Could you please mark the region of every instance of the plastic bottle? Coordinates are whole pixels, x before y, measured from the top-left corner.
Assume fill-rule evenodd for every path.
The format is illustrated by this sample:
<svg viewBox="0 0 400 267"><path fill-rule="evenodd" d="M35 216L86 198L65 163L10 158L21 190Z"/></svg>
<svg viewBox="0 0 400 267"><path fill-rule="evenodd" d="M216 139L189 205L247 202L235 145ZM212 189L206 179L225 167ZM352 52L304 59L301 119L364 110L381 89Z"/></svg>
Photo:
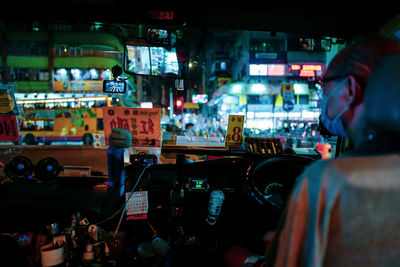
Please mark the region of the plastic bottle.
<svg viewBox="0 0 400 267"><path fill-rule="evenodd" d="M222 206L224 199L224 193L220 190L213 190L210 195L210 198L208 210L208 215L206 221L208 224L213 225L215 224L218 216L219 216Z"/></svg>
<svg viewBox="0 0 400 267"><path fill-rule="evenodd" d="M124 166L124 148L118 147L110 146L107 151L108 174L108 185L109 187L120 186L121 184L121 176Z"/></svg>

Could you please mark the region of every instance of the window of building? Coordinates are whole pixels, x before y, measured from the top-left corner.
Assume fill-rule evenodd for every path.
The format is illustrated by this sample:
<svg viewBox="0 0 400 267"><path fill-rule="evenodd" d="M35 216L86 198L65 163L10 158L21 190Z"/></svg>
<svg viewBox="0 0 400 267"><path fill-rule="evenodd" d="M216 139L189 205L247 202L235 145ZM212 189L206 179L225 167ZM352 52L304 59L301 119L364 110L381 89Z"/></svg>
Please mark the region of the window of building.
<svg viewBox="0 0 400 267"><path fill-rule="evenodd" d="M68 69L63 68L59 69L56 69L54 73L54 77L56 81L71 81L69 80L81 81L98 80L111 79L111 72L109 69L105 70L100 69L78 69L76 68L72 69Z"/></svg>
<svg viewBox="0 0 400 267"><path fill-rule="evenodd" d="M299 104L302 105L309 105L310 103L310 99L309 95L299 95Z"/></svg>
<svg viewBox="0 0 400 267"><path fill-rule="evenodd" d="M11 73L12 80L19 81L48 81L49 79L49 71L46 69L37 69L31 68L33 69L25 68L10 68L10 75Z"/></svg>
<svg viewBox="0 0 400 267"><path fill-rule="evenodd" d="M29 81L30 79L30 73L29 69L21 68L15 68L13 69L15 76L15 80L20 81Z"/></svg>
<svg viewBox="0 0 400 267"><path fill-rule="evenodd" d="M255 52L278 52L285 51L285 40L283 39L252 39L250 43L250 51Z"/></svg>

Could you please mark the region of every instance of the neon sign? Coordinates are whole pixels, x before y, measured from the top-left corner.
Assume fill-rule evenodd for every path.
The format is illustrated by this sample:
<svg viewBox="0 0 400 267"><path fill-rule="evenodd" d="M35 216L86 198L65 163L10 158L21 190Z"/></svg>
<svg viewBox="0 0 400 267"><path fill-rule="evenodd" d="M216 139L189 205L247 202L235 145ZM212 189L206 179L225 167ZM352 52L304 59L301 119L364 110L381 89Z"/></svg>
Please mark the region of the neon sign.
<svg viewBox="0 0 400 267"><path fill-rule="evenodd" d="M249 72L250 76L284 76L286 73L286 65L284 64L250 64L249 67Z"/></svg>
<svg viewBox="0 0 400 267"><path fill-rule="evenodd" d="M291 64L288 71L293 72L294 75L297 75L301 77L311 77L320 76L322 73L323 69L323 65L321 64Z"/></svg>

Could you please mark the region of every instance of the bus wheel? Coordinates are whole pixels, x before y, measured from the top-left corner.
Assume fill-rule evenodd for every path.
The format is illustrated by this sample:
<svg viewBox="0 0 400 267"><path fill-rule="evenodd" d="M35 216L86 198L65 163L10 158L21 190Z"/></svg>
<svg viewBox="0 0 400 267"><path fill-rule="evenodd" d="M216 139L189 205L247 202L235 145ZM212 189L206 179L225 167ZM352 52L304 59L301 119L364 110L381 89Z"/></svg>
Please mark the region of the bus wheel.
<svg viewBox="0 0 400 267"><path fill-rule="evenodd" d="M93 136L89 133L85 133L82 138L83 144L86 145L93 145Z"/></svg>
<svg viewBox="0 0 400 267"><path fill-rule="evenodd" d="M35 137L33 136L34 135L29 133L25 136L24 141L27 145L34 145L35 143Z"/></svg>

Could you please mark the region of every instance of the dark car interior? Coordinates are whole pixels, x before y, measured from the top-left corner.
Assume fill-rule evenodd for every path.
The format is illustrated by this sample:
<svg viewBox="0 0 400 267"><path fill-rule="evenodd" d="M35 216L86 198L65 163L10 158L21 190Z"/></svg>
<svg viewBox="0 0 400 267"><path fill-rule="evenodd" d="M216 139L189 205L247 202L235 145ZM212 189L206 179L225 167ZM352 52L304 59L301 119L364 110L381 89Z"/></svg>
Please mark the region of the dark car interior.
<svg viewBox="0 0 400 267"><path fill-rule="evenodd" d="M126 180L119 187L107 188L102 187L103 179L72 179L52 177L36 182L16 178L14 182L0 184L0 233L47 233L49 224L57 222L62 230L71 224L71 217L78 212L101 230L114 256L113 261L103 262L103 266L224 266L224 254L233 246L243 246L256 254L263 255L265 251L263 237L266 232L275 229L296 179L310 163L320 159L319 155L286 154L281 148L264 156L254 153L244 146L239 150L205 150L164 148L176 158L176 163L160 164L152 159L144 160L131 159L129 164L125 166ZM176 6L168 2L160 6L154 5L142 6L133 1L117 0L64 0L60 1L38 1L10 3L14 12L3 12L1 20L11 26L14 21L86 24L97 22L112 25L124 32L143 24L178 29L188 33L186 37L202 42L197 33L207 28L238 30L263 30L294 33L317 37L329 36L338 38L340 42L349 43L362 37L380 31L388 35L394 35L394 17L400 24L398 7L364 5L361 9L334 2L325 4L316 3L269 5L254 1L242 3L227 2L220 8L209 2L186 2ZM127 220L124 215L126 203L125 195L133 192L148 192L148 211L146 220ZM215 191L222 191L224 196L222 208L213 219L215 224L206 223L210 216L210 194ZM155 253L149 247L156 238L168 243L168 252ZM197 154L210 159L200 162L185 161L185 154ZM83 234L83 240L89 240L90 236ZM79 266L72 261L69 266ZM81 224L81 230L89 225Z"/></svg>

